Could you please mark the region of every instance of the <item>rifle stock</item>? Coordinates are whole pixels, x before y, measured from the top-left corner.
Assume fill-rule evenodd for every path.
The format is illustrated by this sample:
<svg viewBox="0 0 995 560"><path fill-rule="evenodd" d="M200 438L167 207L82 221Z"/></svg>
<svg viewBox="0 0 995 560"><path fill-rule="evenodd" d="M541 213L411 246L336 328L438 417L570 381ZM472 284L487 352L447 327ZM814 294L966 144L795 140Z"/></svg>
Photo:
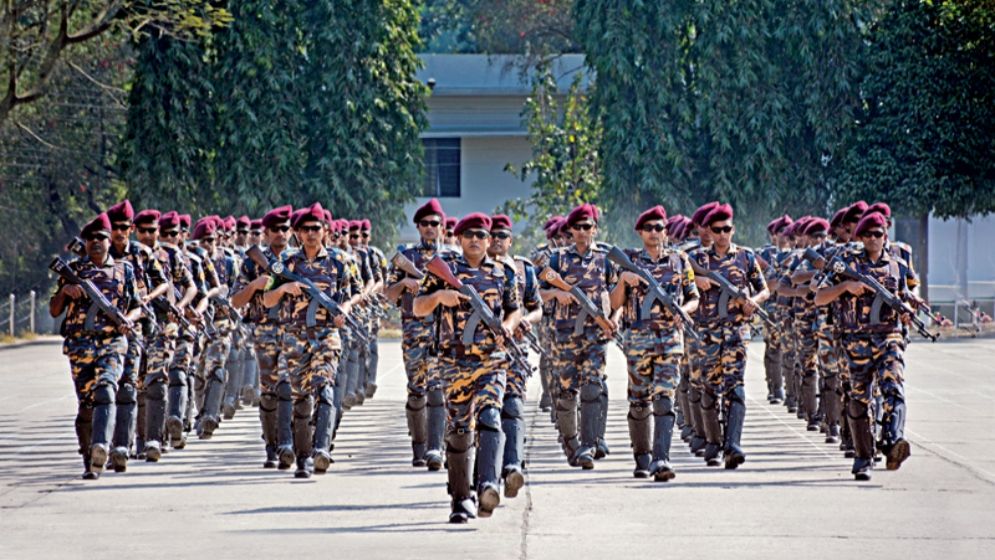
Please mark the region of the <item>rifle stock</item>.
<svg viewBox="0 0 995 560"><path fill-rule="evenodd" d="M906 314L919 334L935 343L939 335L928 332L924 322L916 316L916 310L898 296L890 291L873 277L861 273L848 267L841 259L835 258L830 264L832 272L844 278L857 281L872 289L879 298L887 305L891 307L899 314Z"/></svg>
<svg viewBox="0 0 995 560"><path fill-rule="evenodd" d="M424 274L420 271L418 269L412 261L399 251L391 257L391 264L396 268L404 272L409 276L420 281L424 278Z"/></svg>
<svg viewBox="0 0 995 560"><path fill-rule="evenodd" d="M595 320L595 321L604 331L609 332L613 330L606 314L594 304L583 290L566 282L556 271L546 267L539 274L540 279L561 290L570 293L575 299L581 307L584 312ZM612 338L620 348L624 348L624 344L620 334L614 331Z"/></svg>
<svg viewBox="0 0 995 560"><path fill-rule="evenodd" d="M724 294L724 297L720 298L719 306L720 317L726 317L728 312L727 306L729 299L736 300L748 299L748 296L744 290L735 286L726 278L717 272L704 269L699 266L692 260L691 262L692 268L695 274L706 278L715 283ZM757 306L754 312L767 324L773 326L773 322L768 313L762 307Z"/></svg>
<svg viewBox="0 0 995 560"><path fill-rule="evenodd" d="M686 312L674 299L671 295L664 290L655 277L643 268L636 265L631 260L619 247L612 247L608 256L609 260L621 268L637 275L648 285L649 289L647 296L653 300L660 301L671 314L679 319L688 333L696 340L700 341L701 337L694 327L694 322Z"/></svg>

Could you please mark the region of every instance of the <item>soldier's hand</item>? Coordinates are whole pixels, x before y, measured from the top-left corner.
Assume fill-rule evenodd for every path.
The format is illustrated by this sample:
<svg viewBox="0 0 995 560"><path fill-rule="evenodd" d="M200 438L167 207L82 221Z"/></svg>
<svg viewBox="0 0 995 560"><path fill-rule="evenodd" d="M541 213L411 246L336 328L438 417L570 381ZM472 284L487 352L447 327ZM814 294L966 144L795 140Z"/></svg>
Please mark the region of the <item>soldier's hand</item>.
<svg viewBox="0 0 995 560"><path fill-rule="evenodd" d="M439 304L446 307L457 307L462 302L470 299L456 290L447 289L437 292L437 296Z"/></svg>
<svg viewBox="0 0 995 560"><path fill-rule="evenodd" d="M118 332L123 335L126 336L130 334L132 330L132 325L129 323L125 323L118 326L117 329Z"/></svg>
<svg viewBox="0 0 995 560"><path fill-rule="evenodd" d="M570 293L562 290L558 290L554 295L555 300L561 305L570 305L576 302L576 298Z"/></svg>
<svg viewBox="0 0 995 560"><path fill-rule="evenodd" d="M747 317L753 314L753 313L758 307L755 301L751 298L744 298L742 301L742 309L744 313Z"/></svg>
<svg viewBox="0 0 995 560"><path fill-rule="evenodd" d="M861 282L855 280L851 280L846 282L846 292L847 292L855 296L860 296L869 289Z"/></svg>
<svg viewBox="0 0 995 560"><path fill-rule="evenodd" d="M418 280L411 278L406 278L400 281L400 282L406 291L414 293L418 292L420 286Z"/></svg>
<svg viewBox="0 0 995 560"><path fill-rule="evenodd" d="M250 282L249 286L255 291L259 291L264 289L271 279L270 275L264 275L259 276L251 282Z"/></svg>
<svg viewBox="0 0 995 560"><path fill-rule="evenodd" d="M626 285L630 287L634 287L638 286L642 279L636 274L632 272L628 271L624 271L620 276L620 281Z"/></svg>
<svg viewBox="0 0 995 560"><path fill-rule="evenodd" d="M74 300L80 299L84 297L85 292L80 286L72 284L66 284L61 290L64 297Z"/></svg>
<svg viewBox="0 0 995 560"><path fill-rule="evenodd" d="M706 291L712 288L714 284L711 280L703 276L695 276L695 283L699 290Z"/></svg>
<svg viewBox="0 0 995 560"><path fill-rule="evenodd" d="M290 282L282 286L283 293L296 297L301 295L303 290L303 285L299 282Z"/></svg>
<svg viewBox="0 0 995 560"><path fill-rule="evenodd" d="M333 319L333 324L338 328L343 328L346 323L346 319L344 315L336 315Z"/></svg>

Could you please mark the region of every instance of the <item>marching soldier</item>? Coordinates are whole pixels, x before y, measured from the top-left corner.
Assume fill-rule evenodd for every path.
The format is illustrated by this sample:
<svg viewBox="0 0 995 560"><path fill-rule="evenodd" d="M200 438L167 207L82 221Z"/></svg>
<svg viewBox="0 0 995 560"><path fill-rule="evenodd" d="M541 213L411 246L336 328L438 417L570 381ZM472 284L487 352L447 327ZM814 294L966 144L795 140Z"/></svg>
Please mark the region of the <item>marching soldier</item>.
<svg viewBox="0 0 995 560"><path fill-rule="evenodd" d="M383 310L384 299L382 295L388 271L388 263L386 257L381 249L370 244L371 232L371 223L370 219L363 219L360 230L361 236L360 245L370 253L374 282L370 292L376 295L376 301L372 304ZM365 398L373 398L377 388L377 375L379 360L379 350L378 341L381 324L380 316L373 314L370 329L370 341L364 376Z"/></svg>
<svg viewBox="0 0 995 560"><path fill-rule="evenodd" d="M635 478L645 478L651 475L658 481L668 481L676 476L670 462L670 448L675 421L674 398L680 375L679 364L684 351L682 322L651 292L638 274L628 270L621 273L618 283L611 292L611 302L614 309L624 308L625 352L628 366L629 434L636 465L634 472ZM640 214L635 225L643 243L643 249L626 251L634 265L648 272L686 314L693 313L698 305L698 294L690 264L685 254L667 246L666 213L662 206L656 206ZM653 416L653 428L649 423Z"/></svg>
<svg viewBox="0 0 995 560"><path fill-rule="evenodd" d="M705 389L705 377L703 371L704 348L700 341L691 339L687 353L688 377L687 391L692 429L688 442L691 453L699 457L704 455L707 443L702 404L702 399ZM691 215L691 220L685 227L685 242L678 247L693 259L696 253L710 248L712 241L711 231L702 225L703 220L719 203L714 201L701 206ZM693 317L696 323L700 323L703 310L700 305Z"/></svg>
<svg viewBox="0 0 995 560"><path fill-rule="evenodd" d="M816 303L822 306L838 300L840 305L840 326L849 379L849 391L846 412L855 449L855 456L852 471L856 480L869 480L874 458L874 440L871 425L871 408L874 386L878 386L883 396L884 413L882 450L887 457L887 470L897 470L910 455L910 445L904 438L906 407L904 393L904 336L902 322L909 319L887 305L875 304L876 294L863 282L846 278L832 266L816 294ZM887 251L887 217L879 212L865 214L853 231L854 238L864 243L862 248L843 254L838 262L844 267L875 279L889 291L906 301L911 299L906 281L911 274L906 262Z"/></svg>
<svg viewBox="0 0 995 560"><path fill-rule="evenodd" d="M513 363L508 369L505 395L501 411L502 427L505 439L501 476L504 483L504 496L510 498L516 497L525 482L523 472L525 453L525 436L524 403L527 391L527 381L532 372L526 369L523 364ZM522 340L525 332L542 318L542 302L538 292L538 281L535 268L530 261L521 257L509 257L512 241L513 222L508 215L499 214L491 217L490 244L487 252L489 257L514 269L516 293L522 309L522 317L515 334L517 340Z"/></svg>
<svg viewBox="0 0 995 560"><path fill-rule="evenodd" d="M283 330L278 314L279 307L268 308L262 303L263 295L272 278L252 260L247 258L242 264L231 301L238 308L246 307L245 320L251 330L257 364L259 384L259 413L266 454L263 468L289 468L296 457L287 457L288 461L282 464L278 464L277 410L278 406L277 387L279 379L278 364L281 350L280 346ZM291 206L282 206L268 211L258 224L263 230L263 256L270 263L281 261L287 249L290 236Z"/></svg>
<svg viewBox="0 0 995 560"><path fill-rule="evenodd" d="M701 222L702 227L709 229L712 240L711 247L697 252L691 257L695 267L695 281L701 292L700 314L703 349L702 370L706 383L701 405L707 442L705 460L711 466L718 466L718 449L723 449L726 469L734 469L744 462L746 458L740 443L746 408L746 397L743 385L746 356L746 343L749 337L748 320L756 309L767 299L769 292L753 250L736 245L732 240L735 231L732 207L725 203L712 209ZM729 297L727 308L721 309L720 303L723 290L716 281L705 277L708 273L720 275L734 287L750 291L741 297ZM720 397L724 408L726 424L724 438L719 422Z"/></svg>
<svg viewBox="0 0 995 560"><path fill-rule="evenodd" d="M81 236L85 243L86 256L69 264L71 271L84 282L90 282L110 306L105 311L81 285L67 282L64 276L60 276L57 288L50 301L50 315L55 318L65 312L61 333L65 338L62 352L69 358L78 404L75 426L84 466L83 479L98 479L108 459L109 446L115 425L115 406L118 383L122 377L128 345L126 337L130 335L141 310L134 270L128 261L114 259L110 254L111 221L105 212L82 228ZM107 313L112 310L120 314L118 321Z"/></svg>
<svg viewBox="0 0 995 560"><path fill-rule="evenodd" d="M480 324L480 311L471 306L468 298L436 273L429 274L413 303L413 313L419 317L437 317L439 324L439 353L444 374L449 417L446 433L449 492L452 498L451 523L464 523L476 515L488 518L501 500L498 491L498 469L500 464L502 428L501 417L509 358L502 347L510 342L520 316L514 267L491 259L487 255L490 238L491 219L484 214L473 213L460 220L453 231L460 240L462 255L452 256L450 264L440 260L444 273L473 288L485 307L501 321L500 332L492 332L489 327ZM478 435L476 465L479 514L472 500L475 440Z"/></svg>
<svg viewBox="0 0 995 560"><path fill-rule="evenodd" d="M340 305L340 313L335 315L318 301L317 294L310 294L301 281L278 283L269 288L263 296L263 304L269 308L281 305L281 319L285 326L281 344L281 352L286 364L286 371L280 375L276 390L278 400L278 452L281 464L296 459L297 468L295 478L309 478L312 472L324 473L330 467L331 459L329 452L335 413L333 389L342 347L338 329L342 327L355 300L349 297L351 286L343 255L337 251L329 251L324 245L325 215L320 203L315 203L296 216L292 226L302 245L301 251L284 257L282 266L288 271L310 281L323 294Z"/></svg>
<svg viewBox="0 0 995 560"><path fill-rule="evenodd" d="M419 281L393 266L388 277L385 295L389 301L399 301L403 331L402 346L404 364L408 380L407 389L406 417L413 450L412 466L427 466L429 470L438 471L443 467L442 447L446 420L445 397L442 379L433 354L435 345L434 316L416 316L412 309L413 300L420 287ZM439 201L433 198L415 212L412 220L417 225L421 241L416 245L406 247L400 252L420 270L439 252L445 217Z"/></svg>
<svg viewBox="0 0 995 560"><path fill-rule="evenodd" d="M604 415L607 411L605 375L607 341L617 336L618 324L613 317L582 312L575 295L570 292L553 286L550 280L561 281L576 288L598 308L603 310L608 307L608 293L617 281L616 269L607 259L607 251L593 243L598 231L599 212L593 204L582 204L571 211L565 222L573 235L573 244L552 255L541 277L541 295L544 301L556 300L554 323L557 352L558 396L556 404L556 423L569 464L593 470L595 458L603 457L608 451L603 439ZM578 404L581 410L578 422Z"/></svg>

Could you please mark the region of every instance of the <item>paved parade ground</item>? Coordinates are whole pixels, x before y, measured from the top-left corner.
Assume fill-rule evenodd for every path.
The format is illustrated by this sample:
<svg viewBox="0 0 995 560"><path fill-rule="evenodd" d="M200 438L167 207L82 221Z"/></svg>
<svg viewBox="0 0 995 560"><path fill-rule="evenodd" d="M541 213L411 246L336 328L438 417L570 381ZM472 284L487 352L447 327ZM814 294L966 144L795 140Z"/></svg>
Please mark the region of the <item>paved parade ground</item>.
<svg viewBox="0 0 995 560"><path fill-rule="evenodd" d="M668 558L987 558L995 548L995 340L966 340L912 345L907 354L908 437L913 455L897 473L876 469L871 483L854 483L843 455L781 407L766 404L760 344L751 345L747 374L748 412L743 442L749 460L737 471L706 467L675 437L674 462L678 477L668 484L633 479L626 424L624 363L618 350L611 350L608 365L611 405L608 437L613 453L591 472L567 467L547 415L536 411L538 379L533 380L529 405L528 484L516 499L504 499L492 518L472 520L469 525L449 526L445 473L412 468L403 412L405 383L398 342L383 342L377 397L344 417L330 473L299 481L288 471L265 470L256 409L242 410L208 441L192 440L185 450L170 452L157 464L132 461L126 474L105 473L99 481L82 481L73 428L75 404L67 363L57 342L0 350L0 558L41 560L47 558L334 558L558 558L581 559Z"/></svg>

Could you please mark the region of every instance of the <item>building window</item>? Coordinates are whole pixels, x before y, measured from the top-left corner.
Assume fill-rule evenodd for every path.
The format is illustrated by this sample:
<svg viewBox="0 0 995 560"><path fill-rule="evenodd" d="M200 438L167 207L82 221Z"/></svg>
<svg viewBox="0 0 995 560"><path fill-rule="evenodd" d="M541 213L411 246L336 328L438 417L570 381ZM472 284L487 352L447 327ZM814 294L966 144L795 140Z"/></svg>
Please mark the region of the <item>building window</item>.
<svg viewBox="0 0 995 560"><path fill-rule="evenodd" d="M423 140L425 160L425 173L422 191L422 197L460 197L461 193L460 174L461 146L460 138L432 138Z"/></svg>

